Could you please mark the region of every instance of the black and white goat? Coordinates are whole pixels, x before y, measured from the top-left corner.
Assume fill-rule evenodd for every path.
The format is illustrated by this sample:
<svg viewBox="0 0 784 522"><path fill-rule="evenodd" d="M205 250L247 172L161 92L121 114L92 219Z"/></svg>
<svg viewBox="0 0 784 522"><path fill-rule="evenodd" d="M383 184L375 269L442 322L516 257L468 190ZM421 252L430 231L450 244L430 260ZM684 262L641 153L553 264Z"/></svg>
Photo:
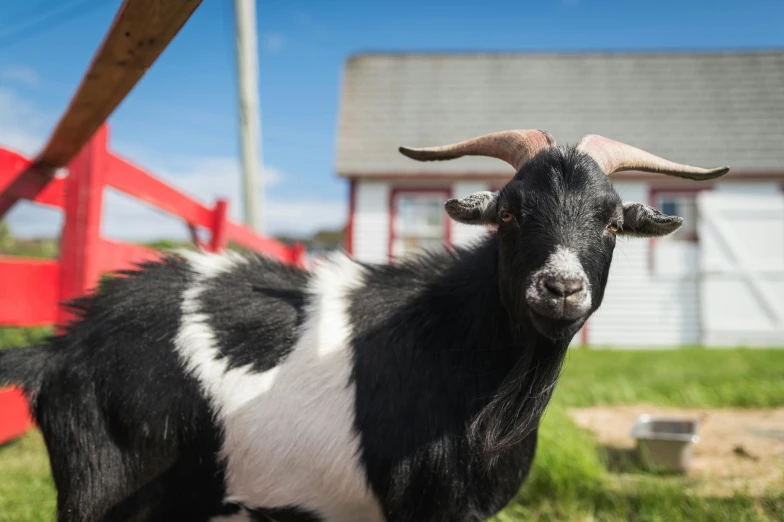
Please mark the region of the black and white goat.
<svg viewBox="0 0 784 522"><path fill-rule="evenodd" d="M723 175L728 168L707 170L674 163L600 136L587 136L575 147L556 147L548 133L530 130L496 133L448 146L400 151L425 162L478 154L506 160L517 173L499 193L484 192L445 203L448 216L462 223L499 227L475 247L425 256L391 266L366 265L337 254L308 273L261 258L189 252L108 280L96 294L72 305L82 317L46 346L0 352L0 384L20 384L26 391L49 452L61 522L138 520L155 521L480 521L502 509L524 482L535 454L538 423L552 393L570 339L602 301L617 235L658 236L676 231L683 221L639 203L622 203L607 178L618 170L641 170L706 180Z"/></svg>

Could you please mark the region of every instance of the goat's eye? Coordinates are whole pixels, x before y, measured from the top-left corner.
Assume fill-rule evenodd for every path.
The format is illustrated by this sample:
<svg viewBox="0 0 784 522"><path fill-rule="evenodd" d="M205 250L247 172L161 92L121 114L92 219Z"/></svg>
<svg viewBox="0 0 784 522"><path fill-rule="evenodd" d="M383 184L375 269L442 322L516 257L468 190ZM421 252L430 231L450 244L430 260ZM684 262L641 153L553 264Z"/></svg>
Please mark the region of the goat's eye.
<svg viewBox="0 0 784 522"><path fill-rule="evenodd" d="M501 213L500 218L502 222L506 223L511 222L514 218L514 217L510 212L506 211L505 211Z"/></svg>
<svg viewBox="0 0 784 522"><path fill-rule="evenodd" d="M609 230L613 233L617 233L619 227L616 223L612 223L608 225L607 228Z"/></svg>

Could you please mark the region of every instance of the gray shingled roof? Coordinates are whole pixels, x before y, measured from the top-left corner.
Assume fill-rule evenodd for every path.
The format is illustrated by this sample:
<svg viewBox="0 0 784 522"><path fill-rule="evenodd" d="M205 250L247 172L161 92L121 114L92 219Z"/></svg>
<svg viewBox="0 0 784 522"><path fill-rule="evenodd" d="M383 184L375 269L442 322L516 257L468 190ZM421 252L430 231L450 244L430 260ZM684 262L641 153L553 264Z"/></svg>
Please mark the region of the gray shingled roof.
<svg viewBox="0 0 784 522"><path fill-rule="evenodd" d="M351 57L345 69L335 170L343 176L439 172L453 174L508 174L508 166L496 159L468 158L446 162L420 164L397 153L398 145L417 146L439 145L494 131L517 128L540 128L550 131L559 143L574 143L584 134L595 133L626 142L672 160L708 167L728 164L735 171L784 171L784 51L746 53L624 54L372 54Z"/></svg>

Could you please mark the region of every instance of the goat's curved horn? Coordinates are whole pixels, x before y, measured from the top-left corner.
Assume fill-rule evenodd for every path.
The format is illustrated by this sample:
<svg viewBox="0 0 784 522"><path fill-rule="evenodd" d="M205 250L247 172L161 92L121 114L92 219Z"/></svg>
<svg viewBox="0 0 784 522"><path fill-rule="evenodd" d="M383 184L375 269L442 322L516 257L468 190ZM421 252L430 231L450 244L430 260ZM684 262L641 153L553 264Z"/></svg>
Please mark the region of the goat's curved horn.
<svg viewBox="0 0 784 522"><path fill-rule="evenodd" d="M427 161L448 160L468 155L492 157L503 160L518 170L530 159L543 149L555 146L555 141L549 133L539 130L510 130L488 134L445 146L418 148L399 147L399 151L407 157L421 161Z"/></svg>
<svg viewBox="0 0 784 522"><path fill-rule="evenodd" d="M603 170L607 176L620 171L637 170L647 172L661 173L667 175L696 180L708 180L717 178L729 172L729 167L721 167L708 169L676 163L659 157L629 145L596 135L585 135L578 144L576 150L591 157Z"/></svg>

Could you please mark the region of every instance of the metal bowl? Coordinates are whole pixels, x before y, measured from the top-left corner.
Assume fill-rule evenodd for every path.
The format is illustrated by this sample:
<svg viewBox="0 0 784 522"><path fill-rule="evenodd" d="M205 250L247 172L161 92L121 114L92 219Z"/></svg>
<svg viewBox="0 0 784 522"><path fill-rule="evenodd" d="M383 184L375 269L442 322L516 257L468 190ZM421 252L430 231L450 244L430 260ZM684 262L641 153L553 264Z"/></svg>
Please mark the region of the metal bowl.
<svg viewBox="0 0 784 522"><path fill-rule="evenodd" d="M638 457L641 464L648 469L658 471L683 473L688 470L692 457L693 445L699 442L700 438L698 432L699 422L694 419L682 419L658 417L643 414L638 417L631 431L631 436L636 440Z"/></svg>

